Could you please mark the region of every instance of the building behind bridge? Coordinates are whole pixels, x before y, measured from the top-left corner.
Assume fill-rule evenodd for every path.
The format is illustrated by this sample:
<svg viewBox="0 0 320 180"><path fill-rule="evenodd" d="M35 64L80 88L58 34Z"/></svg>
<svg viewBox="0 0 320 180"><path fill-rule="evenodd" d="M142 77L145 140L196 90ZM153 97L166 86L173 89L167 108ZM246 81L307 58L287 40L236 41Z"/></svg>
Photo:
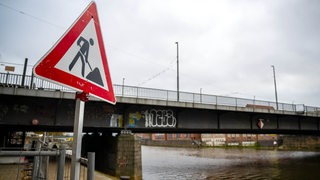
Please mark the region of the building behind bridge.
<svg viewBox="0 0 320 180"><path fill-rule="evenodd" d="M174 146L174 145L181 146L189 146L197 142L201 142L202 145L207 146L254 146L258 145L265 146L274 146L278 144L278 135L272 134L198 134L176 133L172 134L168 133L153 133L149 134L138 134L139 137L141 137L143 143L150 145L163 145Z"/></svg>

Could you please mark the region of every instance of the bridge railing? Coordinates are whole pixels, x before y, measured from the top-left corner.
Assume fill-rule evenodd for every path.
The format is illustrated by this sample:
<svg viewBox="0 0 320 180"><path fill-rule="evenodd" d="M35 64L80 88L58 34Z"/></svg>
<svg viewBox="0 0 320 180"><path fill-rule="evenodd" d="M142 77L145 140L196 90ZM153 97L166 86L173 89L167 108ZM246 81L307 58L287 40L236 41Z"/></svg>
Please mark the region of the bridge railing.
<svg viewBox="0 0 320 180"><path fill-rule="evenodd" d="M258 100L253 99L237 98L233 97L204 94L184 92L179 92L179 102L186 102L217 105L228 106L241 107L262 108L272 110L277 110L277 105L275 102ZM0 73L0 85L4 86L13 87L20 87L34 89L61 90L59 91L75 91L69 88L32 76L25 76L24 79L22 75L18 74ZM119 85L113 84L114 90L116 96L132 97L137 98L143 98L161 100L174 101L178 101L177 91L158 89L130 86ZM299 112L303 112L320 113L320 108L296 104L282 103L278 103L278 110L283 111Z"/></svg>
<svg viewBox="0 0 320 180"><path fill-rule="evenodd" d="M276 103L274 102L258 100L232 97L212 95L195 93L183 92L179 92L179 102L186 102L206 104L219 105L229 106L242 107L257 107L270 109L276 110ZM176 91L156 89L139 87L132 86L128 86L114 85L115 93L118 96L141 98L155 99L173 101L177 101L177 93ZM278 110L289 111L296 111L296 105L294 104L282 103L278 103ZM309 110L315 111L317 108L309 108Z"/></svg>

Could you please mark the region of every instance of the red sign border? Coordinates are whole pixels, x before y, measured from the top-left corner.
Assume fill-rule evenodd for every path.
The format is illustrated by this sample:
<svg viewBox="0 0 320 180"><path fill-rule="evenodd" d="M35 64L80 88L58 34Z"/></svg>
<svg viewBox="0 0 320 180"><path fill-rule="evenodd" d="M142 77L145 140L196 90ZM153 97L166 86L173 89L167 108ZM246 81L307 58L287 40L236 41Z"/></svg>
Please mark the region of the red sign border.
<svg viewBox="0 0 320 180"><path fill-rule="evenodd" d="M73 24L53 47L49 50L47 54L43 56L40 60L35 66L33 70L34 74L39 77L58 84L65 85L69 87L83 92L94 96L98 98L108 102L112 104L116 104L116 97L115 99L112 83L107 61L103 40L100 26L96 4L95 2L91 2L85 10ZM93 17L94 20L95 28L101 55L102 62L107 82L108 90L105 89L88 81L74 75L65 72L59 69L55 68L55 66L62 58L68 50L77 39L82 32L88 24Z"/></svg>

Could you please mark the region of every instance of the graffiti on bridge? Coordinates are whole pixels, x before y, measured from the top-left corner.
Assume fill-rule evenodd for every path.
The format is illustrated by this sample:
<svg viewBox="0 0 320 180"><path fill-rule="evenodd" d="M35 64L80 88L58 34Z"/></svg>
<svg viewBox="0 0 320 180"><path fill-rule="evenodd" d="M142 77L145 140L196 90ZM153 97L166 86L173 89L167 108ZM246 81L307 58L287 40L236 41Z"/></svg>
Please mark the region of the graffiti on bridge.
<svg viewBox="0 0 320 180"><path fill-rule="evenodd" d="M112 114L110 121L110 127L121 127L119 128L123 127L123 115L119 114Z"/></svg>
<svg viewBox="0 0 320 180"><path fill-rule="evenodd" d="M145 118L145 127L176 127L176 119L172 110L162 110L150 109L152 110L147 110L144 112Z"/></svg>

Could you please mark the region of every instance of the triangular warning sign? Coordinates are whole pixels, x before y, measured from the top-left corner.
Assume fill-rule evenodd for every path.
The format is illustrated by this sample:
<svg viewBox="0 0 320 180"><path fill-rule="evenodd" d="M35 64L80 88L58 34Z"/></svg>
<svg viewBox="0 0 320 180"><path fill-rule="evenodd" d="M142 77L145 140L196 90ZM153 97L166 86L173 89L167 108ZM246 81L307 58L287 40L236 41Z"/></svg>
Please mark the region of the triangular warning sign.
<svg viewBox="0 0 320 180"><path fill-rule="evenodd" d="M91 2L86 9L53 47L35 66L33 70L35 75L41 78L61 84L94 96L115 105L116 100L114 94L112 83L109 70L100 27L97 10L95 2Z"/></svg>

